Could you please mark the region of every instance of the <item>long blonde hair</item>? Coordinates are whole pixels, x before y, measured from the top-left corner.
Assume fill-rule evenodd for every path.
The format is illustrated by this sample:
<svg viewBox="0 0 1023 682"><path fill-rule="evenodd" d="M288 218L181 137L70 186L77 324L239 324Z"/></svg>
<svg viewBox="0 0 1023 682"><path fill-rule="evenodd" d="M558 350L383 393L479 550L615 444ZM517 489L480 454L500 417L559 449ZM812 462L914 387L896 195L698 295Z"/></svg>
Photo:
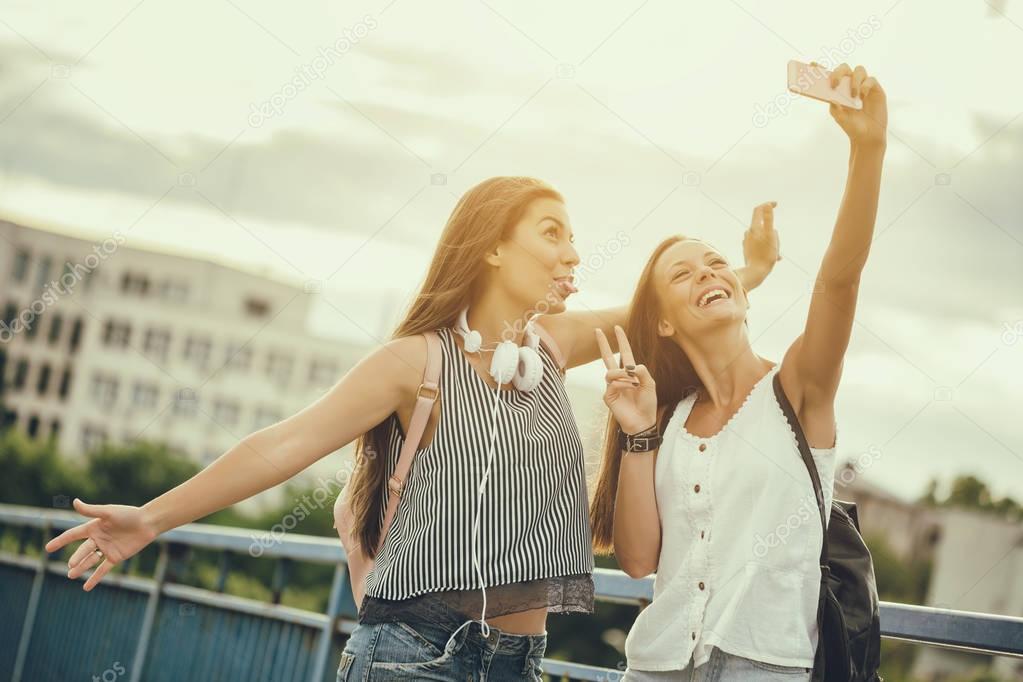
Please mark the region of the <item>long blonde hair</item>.
<svg viewBox="0 0 1023 682"><path fill-rule="evenodd" d="M671 246L688 238L681 235L675 235L664 240L657 246L644 267L632 299L625 331L637 362L645 365L656 383L657 401L658 407L665 407L661 419L670 418L674 406L691 391L702 388L702 384L688 357L673 339L660 336L657 331L661 308L653 277L654 267L661 255ZM594 554L605 555L613 553L613 523L616 494L622 454L618 444L619 425L609 410L604 436L602 465L590 508L590 520L593 536Z"/></svg>
<svg viewBox="0 0 1023 682"><path fill-rule="evenodd" d="M402 320L391 335L392 340L455 325L462 308L473 303L484 283L486 254L498 242L507 237L532 201L544 197L564 202L562 195L545 182L534 178L501 176L488 179L469 189L459 200L447 221L431 261L425 280ZM354 521L353 532L367 557L373 557L380 537L381 497L385 474L384 458L389 451L387 420L357 438L355 451L356 465L348 485Z"/></svg>

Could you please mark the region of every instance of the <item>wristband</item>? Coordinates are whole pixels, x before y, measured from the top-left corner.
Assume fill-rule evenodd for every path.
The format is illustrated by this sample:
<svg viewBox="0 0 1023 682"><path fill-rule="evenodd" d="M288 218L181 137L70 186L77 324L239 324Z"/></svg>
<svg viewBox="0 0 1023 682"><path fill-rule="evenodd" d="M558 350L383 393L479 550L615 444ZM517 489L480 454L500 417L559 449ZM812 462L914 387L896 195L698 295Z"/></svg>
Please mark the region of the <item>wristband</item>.
<svg viewBox="0 0 1023 682"><path fill-rule="evenodd" d="M659 448L662 442L662 437L659 433L656 424L635 434L628 434L621 430L619 430L618 440L620 449L627 452L647 452L655 450Z"/></svg>

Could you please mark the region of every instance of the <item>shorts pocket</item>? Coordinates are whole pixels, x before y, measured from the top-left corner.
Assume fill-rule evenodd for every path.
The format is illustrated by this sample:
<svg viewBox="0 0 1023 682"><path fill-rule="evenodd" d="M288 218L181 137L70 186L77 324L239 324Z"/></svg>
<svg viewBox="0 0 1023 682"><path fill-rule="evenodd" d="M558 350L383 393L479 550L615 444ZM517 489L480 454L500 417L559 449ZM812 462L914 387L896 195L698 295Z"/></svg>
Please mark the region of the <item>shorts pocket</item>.
<svg viewBox="0 0 1023 682"><path fill-rule="evenodd" d="M445 649L425 636L413 626L403 622L381 623L374 651L371 670L411 673L420 673L425 680L425 673L443 671L449 665L464 641L464 637L456 637Z"/></svg>
<svg viewBox="0 0 1023 682"><path fill-rule="evenodd" d="M543 673L541 659L538 657L529 657L529 682L543 682Z"/></svg>
<svg viewBox="0 0 1023 682"><path fill-rule="evenodd" d="M341 655L340 662L337 672L336 682L346 682L355 660L355 655L347 651L343 651Z"/></svg>
<svg viewBox="0 0 1023 682"><path fill-rule="evenodd" d="M751 659L747 659L750 666L754 669L787 675L794 675L806 676L810 669L803 667L784 666L755 660Z"/></svg>

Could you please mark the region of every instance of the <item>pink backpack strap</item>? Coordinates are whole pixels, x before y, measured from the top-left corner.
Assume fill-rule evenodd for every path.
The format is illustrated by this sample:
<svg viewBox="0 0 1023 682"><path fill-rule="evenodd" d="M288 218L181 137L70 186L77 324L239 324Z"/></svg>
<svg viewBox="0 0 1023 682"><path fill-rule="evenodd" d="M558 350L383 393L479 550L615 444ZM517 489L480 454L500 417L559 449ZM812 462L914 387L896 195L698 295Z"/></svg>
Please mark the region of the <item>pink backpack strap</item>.
<svg viewBox="0 0 1023 682"><path fill-rule="evenodd" d="M396 514L400 498L417 450L431 413L433 405L439 395L439 377L442 359L438 334L433 330L424 333L427 343L427 357L423 380L417 391L417 397L410 421L408 432L405 439L393 474L387 482L388 493L385 515L381 530L378 551L382 546Z"/></svg>
<svg viewBox="0 0 1023 682"><path fill-rule="evenodd" d="M557 363L562 373L565 371L565 360L558 345L551 334L541 325L535 321L532 324L533 328L540 337L543 342L548 348L551 354Z"/></svg>

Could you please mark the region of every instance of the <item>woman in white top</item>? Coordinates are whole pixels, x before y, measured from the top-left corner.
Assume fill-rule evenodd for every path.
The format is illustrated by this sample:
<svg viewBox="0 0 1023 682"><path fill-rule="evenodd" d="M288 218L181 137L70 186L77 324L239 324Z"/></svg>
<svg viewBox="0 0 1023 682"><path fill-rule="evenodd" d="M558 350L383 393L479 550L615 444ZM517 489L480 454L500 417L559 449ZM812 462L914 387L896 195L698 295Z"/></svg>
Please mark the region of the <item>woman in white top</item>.
<svg viewBox="0 0 1023 682"><path fill-rule="evenodd" d="M636 579L656 571L653 602L640 613L626 641L627 680L809 680L818 638L816 614L820 576L817 560L823 539L812 488L793 433L774 394L772 383L776 373L803 426L830 506L836 436L834 404L853 321L858 285L873 235L886 137L886 101L882 87L859 66L854 70L843 64L832 74L833 82L847 73L865 103L861 111L831 105L831 114L851 140L846 191L827 252L820 266L803 333L790 345L780 365L753 352L746 323L749 300L731 265L707 242L678 236L663 241L648 262L634 294L627 330L615 328L622 364L617 363L603 331L594 330L607 368L605 402L611 410L604 462L590 513L596 553L614 553L623 571ZM774 203L758 207L760 229L772 230Z"/></svg>

